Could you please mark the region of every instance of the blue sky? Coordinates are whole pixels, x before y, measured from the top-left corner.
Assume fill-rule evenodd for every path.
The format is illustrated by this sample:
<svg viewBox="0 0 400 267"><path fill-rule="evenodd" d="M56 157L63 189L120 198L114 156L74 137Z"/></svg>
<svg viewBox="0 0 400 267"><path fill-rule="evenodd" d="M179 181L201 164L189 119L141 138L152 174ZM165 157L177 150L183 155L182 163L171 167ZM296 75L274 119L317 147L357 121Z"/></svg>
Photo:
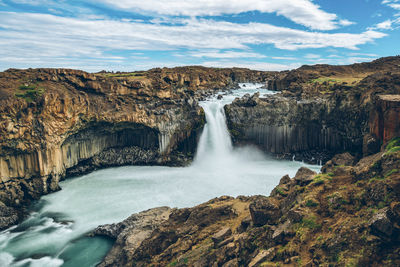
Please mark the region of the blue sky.
<svg viewBox="0 0 400 267"><path fill-rule="evenodd" d="M357 62L370 61L379 57L399 54L400 0L117 0L0 0L0 70L11 68L61 67L81 69L92 72L103 70L126 71L143 70L155 67L169 67L187 65L200 65L216 67L245 67L262 70L280 70L296 68L304 64L349 64Z"/></svg>

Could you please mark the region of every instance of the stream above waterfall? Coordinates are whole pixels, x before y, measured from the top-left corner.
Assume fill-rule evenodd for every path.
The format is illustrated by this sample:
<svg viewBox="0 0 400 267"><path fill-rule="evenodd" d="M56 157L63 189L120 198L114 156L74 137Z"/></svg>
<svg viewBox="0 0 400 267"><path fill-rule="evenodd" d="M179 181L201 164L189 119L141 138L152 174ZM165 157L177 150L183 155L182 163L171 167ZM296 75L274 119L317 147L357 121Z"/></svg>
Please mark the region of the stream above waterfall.
<svg viewBox="0 0 400 267"><path fill-rule="evenodd" d="M188 167L132 166L104 169L85 175L68 179L59 184L63 190L44 196L31 207L29 216L24 222L0 233L0 266L94 266L101 261L112 245L112 241L98 237L89 237L85 235L99 225L121 221L133 213L160 206L166 206L182 208L196 205L218 196L227 195L233 196L262 194L267 196L279 182L280 178L286 174L293 176L299 167L305 166L318 171L320 166L307 165L300 162L275 159L250 146L234 148L227 129L223 106L233 101L235 97L240 97L247 93L260 92L261 95L273 93L256 84L240 84L241 88L224 94L221 100L215 96L201 102L206 115L206 124L198 144L197 154L192 165Z"/></svg>

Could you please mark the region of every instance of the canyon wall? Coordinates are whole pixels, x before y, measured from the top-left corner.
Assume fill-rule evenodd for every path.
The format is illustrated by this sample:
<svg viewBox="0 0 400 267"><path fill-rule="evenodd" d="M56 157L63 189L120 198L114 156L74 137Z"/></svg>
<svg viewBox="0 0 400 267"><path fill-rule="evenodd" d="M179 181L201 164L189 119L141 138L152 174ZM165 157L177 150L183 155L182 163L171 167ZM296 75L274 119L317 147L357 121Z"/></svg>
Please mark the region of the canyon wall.
<svg viewBox="0 0 400 267"><path fill-rule="evenodd" d="M364 132L368 129L368 113L364 107L354 105L355 101L337 96L333 97L324 97L305 100L298 100L292 97L284 97L280 95L270 96L264 99L255 94L254 96L236 100L225 108L229 128L236 143L252 143L257 145L265 151L290 159L304 160L314 163L318 163L328 160L333 154L345 151L357 152L362 145Z"/></svg>
<svg viewBox="0 0 400 267"><path fill-rule="evenodd" d="M172 69L153 69L145 72L119 73L104 72L92 74L77 70L55 69L37 69L19 70L11 69L0 74L0 228L16 222L17 216L6 207L14 207L21 211L21 207L42 195L59 189L58 182L68 176L81 174L97 169L112 166L148 164L177 165L187 164L188 160L194 155L198 139L205 121L203 110L198 105L197 100L217 90L234 87L236 82L262 81L269 73L239 69L212 69L200 67L184 67Z"/></svg>
<svg viewBox="0 0 400 267"><path fill-rule="evenodd" d="M400 136L400 95L378 95L376 99L374 108L371 113L370 124L370 132L372 133L373 137L377 139L381 145L385 145L392 139Z"/></svg>
<svg viewBox="0 0 400 267"><path fill-rule="evenodd" d="M400 68L400 56L379 59L372 62L341 66L320 65L304 66L295 70L272 74L267 80L267 89L276 90L280 93L263 99L256 96L237 100L225 108L229 129L236 143L250 143L255 144L268 153L272 153L284 158L302 160L314 163L324 162L337 153L348 151L360 157L375 153L392 138L399 136L399 120Z"/></svg>

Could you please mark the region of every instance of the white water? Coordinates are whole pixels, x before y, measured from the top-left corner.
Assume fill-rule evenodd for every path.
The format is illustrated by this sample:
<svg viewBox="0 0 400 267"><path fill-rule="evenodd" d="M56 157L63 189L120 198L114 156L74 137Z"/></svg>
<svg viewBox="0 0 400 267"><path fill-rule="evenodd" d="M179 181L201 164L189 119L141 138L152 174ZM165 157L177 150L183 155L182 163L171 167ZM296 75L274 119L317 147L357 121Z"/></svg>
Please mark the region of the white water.
<svg viewBox="0 0 400 267"><path fill-rule="evenodd" d="M30 217L21 224L0 233L0 266L93 266L100 261L111 246L110 242L101 238L87 238L84 234L101 224L119 222L133 213L158 206L187 207L199 204L217 196L226 195L236 196L241 195L268 194L278 183L280 178L285 174L294 175L298 168L304 164L292 161L279 161L271 158L251 147L233 148L226 126L223 106L238 96L259 91L263 93L272 93L266 90L258 89L258 85L247 84L245 88L236 91L220 100L213 98L201 103L206 115L207 123L200 139L194 163L190 167L179 168L152 166L134 166L105 169L86 175L64 181L60 185L63 190L43 197L32 209ZM307 166L316 170L319 166Z"/></svg>

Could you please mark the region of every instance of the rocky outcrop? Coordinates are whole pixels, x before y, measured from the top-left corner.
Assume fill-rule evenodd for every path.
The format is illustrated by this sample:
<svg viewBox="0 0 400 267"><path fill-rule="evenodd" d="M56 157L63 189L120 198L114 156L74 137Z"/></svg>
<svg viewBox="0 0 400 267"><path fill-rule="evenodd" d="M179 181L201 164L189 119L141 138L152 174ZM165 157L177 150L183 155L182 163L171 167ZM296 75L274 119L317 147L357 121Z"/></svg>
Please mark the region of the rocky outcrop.
<svg viewBox="0 0 400 267"><path fill-rule="evenodd" d="M379 144L386 145L388 141L389 141L395 137L400 136L400 95L378 95L376 98L375 105L371 113L370 122L370 131L373 137L379 141Z"/></svg>
<svg viewBox="0 0 400 267"><path fill-rule="evenodd" d="M157 221L154 228L141 229L142 222L127 223L123 231L116 230L120 224L105 227L108 236L116 239L115 246L100 266L273 266L356 266L360 265L377 266L398 266L400 262L399 252L400 238L400 175L399 171L400 151L386 150L357 162L347 153L334 157L325 168L328 172L317 174L305 168L300 169L294 178L284 176L279 184L272 192L270 197L261 196L232 198L228 197L217 198L192 208L165 210L170 215L162 222ZM121 242L129 236L135 236L131 243ZM133 215L140 219L141 214Z"/></svg>
<svg viewBox="0 0 400 267"><path fill-rule="evenodd" d="M349 96L336 95L306 99L299 99L277 95L261 98L257 95L235 100L232 104L225 107L228 127L236 143L252 143L257 145L265 151L290 159L304 160L315 163L325 162L336 153L347 151L355 153L360 151L363 143L363 134L368 131L368 112L364 106L359 105L355 99Z"/></svg>
<svg viewBox="0 0 400 267"><path fill-rule="evenodd" d="M398 95L400 91L400 56L379 59L372 62L342 66L318 65L301 67L295 70L272 75L268 81L268 88L280 91L279 94L262 99L256 96L243 98L226 107L226 111L229 130L237 143L252 143L257 145L265 151L286 158L293 158L315 163L324 162L336 154L348 151L359 157L376 153L380 150L380 146L395 136L399 136L399 119Z"/></svg>
<svg viewBox="0 0 400 267"><path fill-rule="evenodd" d="M212 69L200 67L184 67L172 69L153 69L145 72L123 73L110 73L104 72L92 74L77 70L57 69L36 69L20 70L10 69L0 74L0 203L21 210L21 206L42 195L59 189L58 182L67 176L80 174L97 169L111 166L147 164L179 165L186 164L194 154L199 136L205 121L203 112L196 100L217 90L236 86L234 82L253 80L260 81L270 74L264 72L260 72L243 69Z"/></svg>

